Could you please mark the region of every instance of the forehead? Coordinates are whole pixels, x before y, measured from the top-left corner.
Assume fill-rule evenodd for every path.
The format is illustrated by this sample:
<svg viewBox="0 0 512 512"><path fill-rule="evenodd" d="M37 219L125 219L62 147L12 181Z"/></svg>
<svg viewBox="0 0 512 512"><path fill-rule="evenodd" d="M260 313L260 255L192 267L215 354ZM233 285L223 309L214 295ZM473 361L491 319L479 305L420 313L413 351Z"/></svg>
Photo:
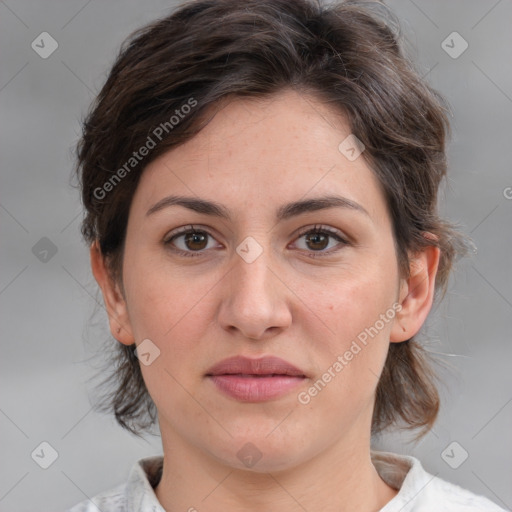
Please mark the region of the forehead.
<svg viewBox="0 0 512 512"><path fill-rule="evenodd" d="M349 123L340 112L334 112L313 97L287 90L274 96L261 99L230 98L221 103L212 113L210 121L195 137L151 162L144 171L133 201L144 205L153 204L169 193L214 198L239 210L315 196L336 193L361 204L374 216L385 215L386 207L380 184L362 156L351 160L338 147L351 135Z"/></svg>

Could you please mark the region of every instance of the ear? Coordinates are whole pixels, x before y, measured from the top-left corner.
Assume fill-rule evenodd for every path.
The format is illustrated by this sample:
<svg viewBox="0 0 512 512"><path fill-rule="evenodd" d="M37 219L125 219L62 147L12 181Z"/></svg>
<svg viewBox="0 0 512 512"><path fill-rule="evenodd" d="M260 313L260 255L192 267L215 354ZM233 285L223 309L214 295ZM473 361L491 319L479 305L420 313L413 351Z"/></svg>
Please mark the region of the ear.
<svg viewBox="0 0 512 512"><path fill-rule="evenodd" d="M135 344L125 300L119 288L118 284L114 282L106 266L105 261L97 240L91 244L90 251L91 268L94 276L101 289L105 305L109 319L110 328L112 336L120 342L126 345L130 345Z"/></svg>
<svg viewBox="0 0 512 512"><path fill-rule="evenodd" d="M397 312L390 335L390 341L395 343L408 340L418 332L425 321L433 302L435 287L435 280L438 268L440 256L440 248L430 245L410 258L410 274L408 278L402 280L399 299L401 309Z"/></svg>

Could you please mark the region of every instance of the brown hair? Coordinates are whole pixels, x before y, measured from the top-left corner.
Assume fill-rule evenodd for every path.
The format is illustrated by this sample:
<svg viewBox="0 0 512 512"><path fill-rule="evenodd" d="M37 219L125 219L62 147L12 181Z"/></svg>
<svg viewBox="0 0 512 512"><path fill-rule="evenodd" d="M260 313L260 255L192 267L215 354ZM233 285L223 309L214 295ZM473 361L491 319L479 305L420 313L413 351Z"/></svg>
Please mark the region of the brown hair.
<svg viewBox="0 0 512 512"><path fill-rule="evenodd" d="M161 154L192 138L204 126L205 112L225 97L264 97L288 88L319 98L333 110L347 115L352 133L366 145L363 155L382 185L391 214L399 267L405 277L408 272L408 254L435 243L442 251L436 282L436 294L445 290L453 259L465 250L462 236L437 215L437 192L446 171L445 141L449 127L444 99L421 79L401 49L397 19L379 3L346 2L324 6L312 0L200 0L186 3L171 15L137 31L124 43L107 79L83 124L83 135L77 147L78 173L86 214L81 230L88 244L97 239L112 275L122 285L123 246L131 201L144 167ZM424 432L433 425L439 408L439 400L427 354L415 340L391 344L377 391L371 432L376 433L400 420L409 428L421 427ZM157 412L146 388L133 348L116 343L113 366L106 382L113 385L99 408L113 411L118 422L134 434L154 424ZM132 153L148 143L149 138L159 141L139 163ZM423 236L432 232L434 239Z"/></svg>

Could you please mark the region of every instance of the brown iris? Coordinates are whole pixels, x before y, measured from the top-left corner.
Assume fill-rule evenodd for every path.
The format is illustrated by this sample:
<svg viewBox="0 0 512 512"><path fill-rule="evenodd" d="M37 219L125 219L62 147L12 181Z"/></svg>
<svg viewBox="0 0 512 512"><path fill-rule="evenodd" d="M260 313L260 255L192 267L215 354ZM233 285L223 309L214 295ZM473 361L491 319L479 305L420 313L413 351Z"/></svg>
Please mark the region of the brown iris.
<svg viewBox="0 0 512 512"><path fill-rule="evenodd" d="M190 232L185 235L185 243L188 248L192 250L200 250L205 248L207 244L207 234L203 232L194 231L196 232Z"/></svg>
<svg viewBox="0 0 512 512"><path fill-rule="evenodd" d="M328 244L329 236L321 233L310 233L305 235L306 243L311 244L310 247L314 250L321 250L326 248Z"/></svg>

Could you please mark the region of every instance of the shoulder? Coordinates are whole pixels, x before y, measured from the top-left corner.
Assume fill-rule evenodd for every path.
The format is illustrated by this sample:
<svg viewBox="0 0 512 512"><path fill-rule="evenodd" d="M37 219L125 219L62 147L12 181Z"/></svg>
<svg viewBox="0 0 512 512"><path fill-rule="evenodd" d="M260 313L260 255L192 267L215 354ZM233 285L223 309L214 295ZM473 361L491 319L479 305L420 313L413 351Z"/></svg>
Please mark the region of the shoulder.
<svg viewBox="0 0 512 512"><path fill-rule="evenodd" d="M399 491L395 498L388 503L380 512L439 512L505 512L502 508L483 496L477 495L456 485L443 480L425 471L419 460L413 457L384 452L372 452L372 460L379 474L384 481Z"/></svg>
<svg viewBox="0 0 512 512"><path fill-rule="evenodd" d="M98 512L99 509L103 512L124 512L128 511L125 496L125 483L110 490L97 495L92 499L87 499L70 508L67 512Z"/></svg>
<svg viewBox="0 0 512 512"><path fill-rule="evenodd" d="M423 512L423 510L432 510L432 506L437 506L438 511L442 503L442 510L448 512L505 512L502 508L483 496L475 494L467 490L436 477L433 477L431 489L427 489L421 503L422 508L417 508L418 512Z"/></svg>
<svg viewBox="0 0 512 512"><path fill-rule="evenodd" d="M66 511L69 512L128 512L134 510L158 512L165 512L159 503L154 492L154 487L158 482L161 476L163 458L159 456L142 459L132 466L127 482L79 503Z"/></svg>

